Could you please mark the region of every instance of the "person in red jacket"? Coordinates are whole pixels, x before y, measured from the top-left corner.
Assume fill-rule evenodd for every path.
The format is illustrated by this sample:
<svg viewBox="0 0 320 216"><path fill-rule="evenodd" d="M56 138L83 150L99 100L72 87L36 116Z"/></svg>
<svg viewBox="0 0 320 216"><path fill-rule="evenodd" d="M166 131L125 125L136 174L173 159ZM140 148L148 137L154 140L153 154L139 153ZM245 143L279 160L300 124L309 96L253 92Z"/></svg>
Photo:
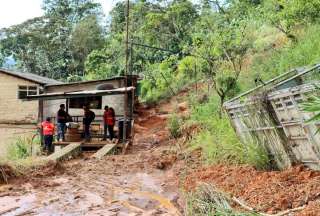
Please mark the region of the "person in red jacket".
<svg viewBox="0 0 320 216"><path fill-rule="evenodd" d="M51 123L51 118L49 117L45 119L47 120L41 123L41 124L43 132L44 137L45 147L44 149L49 153L53 152L53 144L52 146L53 141L54 129L54 125L55 124Z"/></svg>
<svg viewBox="0 0 320 216"><path fill-rule="evenodd" d="M114 136L114 131L115 119L116 121L115 116L115 112L113 108L111 107L109 107L106 121L109 134L109 137L111 141L113 140Z"/></svg>

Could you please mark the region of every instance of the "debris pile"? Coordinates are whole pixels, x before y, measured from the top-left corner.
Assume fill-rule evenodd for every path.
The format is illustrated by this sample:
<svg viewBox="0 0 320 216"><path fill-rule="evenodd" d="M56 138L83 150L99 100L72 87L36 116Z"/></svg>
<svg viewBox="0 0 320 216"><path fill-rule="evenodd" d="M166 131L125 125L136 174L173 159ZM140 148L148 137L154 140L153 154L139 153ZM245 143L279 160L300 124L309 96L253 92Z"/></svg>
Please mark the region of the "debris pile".
<svg viewBox="0 0 320 216"><path fill-rule="evenodd" d="M255 208L255 210L272 214L289 209L291 209L307 205L305 211L313 211L314 207L319 205L318 199L320 198L320 172L310 170L301 166L294 167L285 171L259 171L249 166L238 166L217 165L209 167L202 168L188 176L184 185L186 190L191 191L195 189L199 183L203 182L212 184L233 196L238 197L245 201L248 205Z"/></svg>

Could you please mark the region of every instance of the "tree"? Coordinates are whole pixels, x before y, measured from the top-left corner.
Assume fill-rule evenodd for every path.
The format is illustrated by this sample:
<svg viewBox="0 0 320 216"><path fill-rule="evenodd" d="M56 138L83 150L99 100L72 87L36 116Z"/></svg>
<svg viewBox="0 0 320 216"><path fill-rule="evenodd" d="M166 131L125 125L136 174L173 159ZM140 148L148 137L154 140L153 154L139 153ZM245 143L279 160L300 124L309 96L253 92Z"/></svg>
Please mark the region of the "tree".
<svg viewBox="0 0 320 216"><path fill-rule="evenodd" d="M270 24L271 24L284 34L291 40L295 42L297 41L297 39L293 32L295 26L302 24L306 24L318 21L319 17L318 15L320 11L320 1L316 0L263 0L262 17L263 19L267 18Z"/></svg>
<svg viewBox="0 0 320 216"><path fill-rule="evenodd" d="M74 69L76 72L76 74L83 75L84 70L84 63L88 55L94 50L98 49L102 47L104 42L103 31L100 25L99 25L97 17L95 15L91 15L81 20L75 27L71 34L71 48L74 65Z"/></svg>
<svg viewBox="0 0 320 216"><path fill-rule="evenodd" d="M199 57L203 62L203 72L207 78L209 84L211 84L218 95L220 99L221 108L226 98L234 95L239 89L237 82L241 72L242 72L244 59L250 47L251 42L249 37L250 33L247 25L247 21L249 14L250 5L236 1L224 2L225 6L218 1L213 1L213 5L216 9L214 10L208 9L204 11L194 31L193 40L193 47L191 51L193 55Z"/></svg>
<svg viewBox="0 0 320 216"><path fill-rule="evenodd" d="M184 48L192 43L192 39L190 35L192 27L198 18L198 14L194 5L189 0L178 0L170 1L167 5L160 1L150 1L141 0L130 3L130 31L132 51L131 62L131 70L140 73L144 73L149 64L158 64L174 55L179 55L179 59L183 58L182 52ZM124 50L123 45L125 18L125 6L123 2L118 2L111 12L111 22L107 33L108 38L103 49L93 52L86 61L86 69L90 74L94 73L99 74L99 77L114 74L122 74L124 67L124 56L125 52L119 52L119 50ZM167 52L157 49L150 48L151 46L171 50ZM115 61L113 56L117 56ZM105 69L105 75L102 74Z"/></svg>
<svg viewBox="0 0 320 216"><path fill-rule="evenodd" d="M98 21L91 17L99 17L101 8L99 4L93 3L93 1L79 0L44 0L43 5L45 12L45 16L32 19L18 25L5 29L1 29L0 48L0 54L6 57L11 55L17 62L20 69L41 75L59 79L65 79L70 75L83 75L84 60L90 51L98 47L92 45L93 41L89 42L89 40L96 40L101 34L93 36L85 33L79 34L80 29L87 31L82 27L85 25L95 29L96 34L98 31ZM83 53L79 53L75 48L75 44L79 45L80 42L84 42L80 48ZM92 46L87 48L84 51L84 46ZM73 34L75 30L78 34Z"/></svg>

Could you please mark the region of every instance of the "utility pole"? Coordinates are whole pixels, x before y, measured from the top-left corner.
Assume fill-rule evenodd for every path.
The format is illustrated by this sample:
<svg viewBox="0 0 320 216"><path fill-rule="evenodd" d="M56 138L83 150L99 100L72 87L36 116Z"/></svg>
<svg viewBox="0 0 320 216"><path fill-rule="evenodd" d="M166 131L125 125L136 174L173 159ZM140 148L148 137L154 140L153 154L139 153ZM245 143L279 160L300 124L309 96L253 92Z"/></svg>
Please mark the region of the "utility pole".
<svg viewBox="0 0 320 216"><path fill-rule="evenodd" d="M126 141L127 135L127 125L128 107L128 97L127 88L128 82L129 66L129 8L130 10L129 0L126 0L126 17L125 42L125 75L124 73L125 79L125 86L124 105L124 113L123 132L123 143L127 142Z"/></svg>

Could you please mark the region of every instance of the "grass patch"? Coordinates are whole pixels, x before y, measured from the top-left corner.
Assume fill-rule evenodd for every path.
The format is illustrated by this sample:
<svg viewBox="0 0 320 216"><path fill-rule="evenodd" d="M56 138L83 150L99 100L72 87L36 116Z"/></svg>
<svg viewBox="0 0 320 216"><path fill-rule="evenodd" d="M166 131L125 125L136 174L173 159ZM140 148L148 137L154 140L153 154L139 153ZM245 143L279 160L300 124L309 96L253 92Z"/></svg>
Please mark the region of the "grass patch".
<svg viewBox="0 0 320 216"><path fill-rule="evenodd" d="M190 150L201 148L205 162L209 164L227 163L232 164L248 164L260 169L265 169L269 168L270 161L266 150L261 146L255 143L242 143L231 125L230 121L225 114L219 115L218 98L214 96L210 98L208 103L200 104L196 102L191 102L192 106L191 116L187 123L194 123L201 126L201 130L198 134L194 136L190 143Z"/></svg>
<svg viewBox="0 0 320 216"><path fill-rule="evenodd" d="M37 155L39 155L41 151L40 137L21 136L23 137L19 137L8 146L6 157L0 158L0 183L7 183L10 178L16 177L24 175L38 167L42 167L46 165L47 161Z"/></svg>
<svg viewBox="0 0 320 216"><path fill-rule="evenodd" d="M14 142L10 144L8 148L7 155L8 160L13 160L26 159L26 158L38 155L40 152L41 145L40 142L40 137L38 136L36 137L18 137Z"/></svg>
<svg viewBox="0 0 320 216"><path fill-rule="evenodd" d="M259 51L257 53L253 53L250 57L250 64L245 72L240 76L241 87L243 91L251 88L255 86L254 79L257 77L261 77L263 81L266 81L290 70L291 69L315 64L320 62L320 54L318 50L320 49L320 37L319 33L320 29L320 25L315 25L309 26L302 27L298 34L298 43L284 43L281 47L277 47L266 50L255 48ZM258 39L262 40L263 38Z"/></svg>
<svg viewBox="0 0 320 216"><path fill-rule="evenodd" d="M168 126L170 134L171 137L176 139L180 137L181 135L181 127L183 123L182 119L175 113L171 115L168 122Z"/></svg>

